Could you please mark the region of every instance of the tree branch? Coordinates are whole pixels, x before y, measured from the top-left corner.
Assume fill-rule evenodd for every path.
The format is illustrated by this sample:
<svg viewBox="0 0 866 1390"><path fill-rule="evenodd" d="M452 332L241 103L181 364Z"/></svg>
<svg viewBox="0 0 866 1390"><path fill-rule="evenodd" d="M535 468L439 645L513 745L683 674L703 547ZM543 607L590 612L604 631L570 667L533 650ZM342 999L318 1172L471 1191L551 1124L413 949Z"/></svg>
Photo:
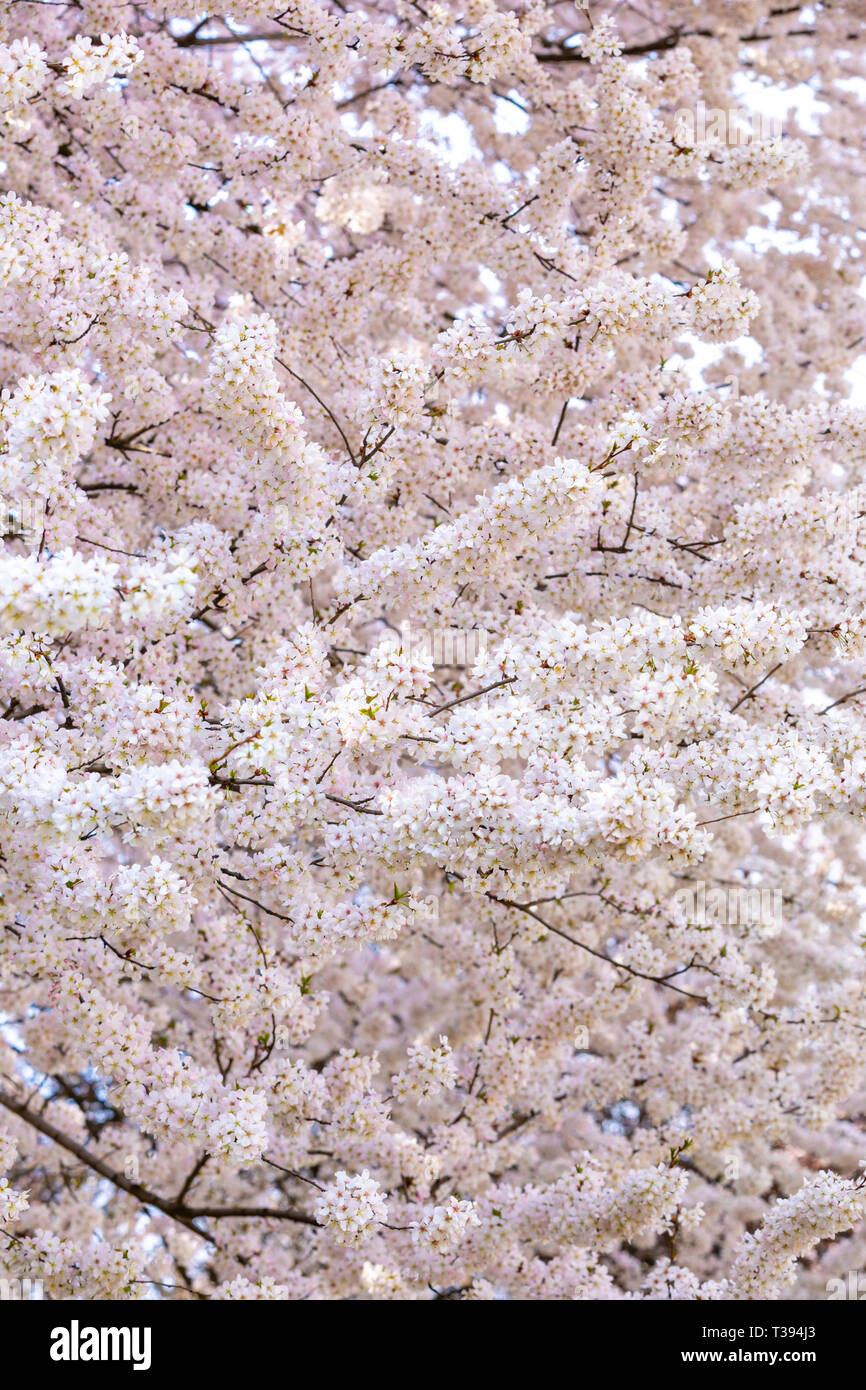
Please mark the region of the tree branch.
<svg viewBox="0 0 866 1390"><path fill-rule="evenodd" d="M28 1109L26 1104L17 1102L0 1088L0 1105L77 1158L80 1162L146 1207L154 1208L203 1239L210 1241L211 1237L193 1223L200 1218L262 1218L288 1220L311 1226L318 1226L315 1218L292 1208L278 1209L239 1206L225 1207L210 1206L192 1207L180 1201L165 1198L128 1179L82 1145L63 1133L47 1120Z"/></svg>

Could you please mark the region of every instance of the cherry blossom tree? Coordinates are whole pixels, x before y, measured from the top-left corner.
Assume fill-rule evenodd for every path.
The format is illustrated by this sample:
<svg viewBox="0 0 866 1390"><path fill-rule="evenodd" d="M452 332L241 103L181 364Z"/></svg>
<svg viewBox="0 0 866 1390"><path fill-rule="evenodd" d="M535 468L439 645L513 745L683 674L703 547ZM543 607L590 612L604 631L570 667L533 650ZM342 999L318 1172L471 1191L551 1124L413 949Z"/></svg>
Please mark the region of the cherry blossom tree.
<svg viewBox="0 0 866 1390"><path fill-rule="evenodd" d="M864 332L866 14L858 1L664 0L499 5L493 0L237 0L226 16L181 3L13 0L0 4L0 483L5 519L0 581L0 1274L41 1280L48 1298L385 1299L752 1299L815 1296L866 1260L864 1227L866 670L866 416L856 394Z"/></svg>

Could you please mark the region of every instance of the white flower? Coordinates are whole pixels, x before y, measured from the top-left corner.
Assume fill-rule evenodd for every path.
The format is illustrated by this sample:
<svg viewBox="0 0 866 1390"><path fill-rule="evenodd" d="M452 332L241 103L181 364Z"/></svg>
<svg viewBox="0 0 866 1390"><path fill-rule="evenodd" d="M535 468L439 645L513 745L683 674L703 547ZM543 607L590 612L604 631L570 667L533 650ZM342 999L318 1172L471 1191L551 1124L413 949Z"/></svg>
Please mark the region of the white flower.
<svg viewBox="0 0 866 1390"><path fill-rule="evenodd" d="M316 1218L320 1224L327 1226L338 1242L344 1244L355 1244L372 1233L376 1226L384 1222L387 1215L387 1204L376 1181L364 1170L359 1174L351 1175L339 1170L334 1179L323 1191L316 1203Z"/></svg>
<svg viewBox="0 0 866 1390"><path fill-rule="evenodd" d="M478 1227L481 1223L474 1202L459 1199L453 1194L444 1205L438 1205L416 1222L412 1222L413 1242L421 1246L428 1247L439 1254L447 1254L454 1248L472 1227Z"/></svg>

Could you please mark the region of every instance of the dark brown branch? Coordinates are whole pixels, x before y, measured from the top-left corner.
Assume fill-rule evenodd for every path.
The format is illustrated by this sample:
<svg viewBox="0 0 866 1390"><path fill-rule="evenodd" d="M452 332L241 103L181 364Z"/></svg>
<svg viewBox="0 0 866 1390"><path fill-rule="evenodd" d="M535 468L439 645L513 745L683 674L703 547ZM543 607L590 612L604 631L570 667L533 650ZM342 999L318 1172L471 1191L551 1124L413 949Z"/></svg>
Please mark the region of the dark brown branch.
<svg viewBox="0 0 866 1390"><path fill-rule="evenodd" d="M171 1219L205 1240L212 1238L193 1223L200 1218L263 1218L288 1220L311 1226L319 1224L311 1215L289 1208L275 1210L264 1207L221 1207L213 1206L191 1207L178 1200L167 1199L126 1178L75 1140L64 1134L47 1120L28 1109L26 1104L18 1102L0 1089L0 1105L37 1130L76 1158L83 1164L131 1196L143 1206L155 1208Z"/></svg>

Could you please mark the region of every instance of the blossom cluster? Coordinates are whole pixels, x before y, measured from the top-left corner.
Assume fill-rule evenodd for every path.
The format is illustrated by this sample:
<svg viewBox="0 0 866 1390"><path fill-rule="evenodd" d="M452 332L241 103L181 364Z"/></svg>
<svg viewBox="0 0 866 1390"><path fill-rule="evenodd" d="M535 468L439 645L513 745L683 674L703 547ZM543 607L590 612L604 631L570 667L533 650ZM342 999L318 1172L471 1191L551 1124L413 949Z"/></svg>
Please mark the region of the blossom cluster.
<svg viewBox="0 0 866 1390"><path fill-rule="evenodd" d="M652 11L618 0L569 7L528 1L238 0L225 18L192 5L0 3L0 903L0 1275L41 1279L49 1298L273 1300L802 1299L866 1260L862 1159L866 1048L863 825L866 818L866 412L862 404L862 140L866 22L859 0L789 11L770 0L671 0ZM684 137L683 112L807 92L809 118L736 146ZM753 913L695 911L704 890L759 904Z"/></svg>

